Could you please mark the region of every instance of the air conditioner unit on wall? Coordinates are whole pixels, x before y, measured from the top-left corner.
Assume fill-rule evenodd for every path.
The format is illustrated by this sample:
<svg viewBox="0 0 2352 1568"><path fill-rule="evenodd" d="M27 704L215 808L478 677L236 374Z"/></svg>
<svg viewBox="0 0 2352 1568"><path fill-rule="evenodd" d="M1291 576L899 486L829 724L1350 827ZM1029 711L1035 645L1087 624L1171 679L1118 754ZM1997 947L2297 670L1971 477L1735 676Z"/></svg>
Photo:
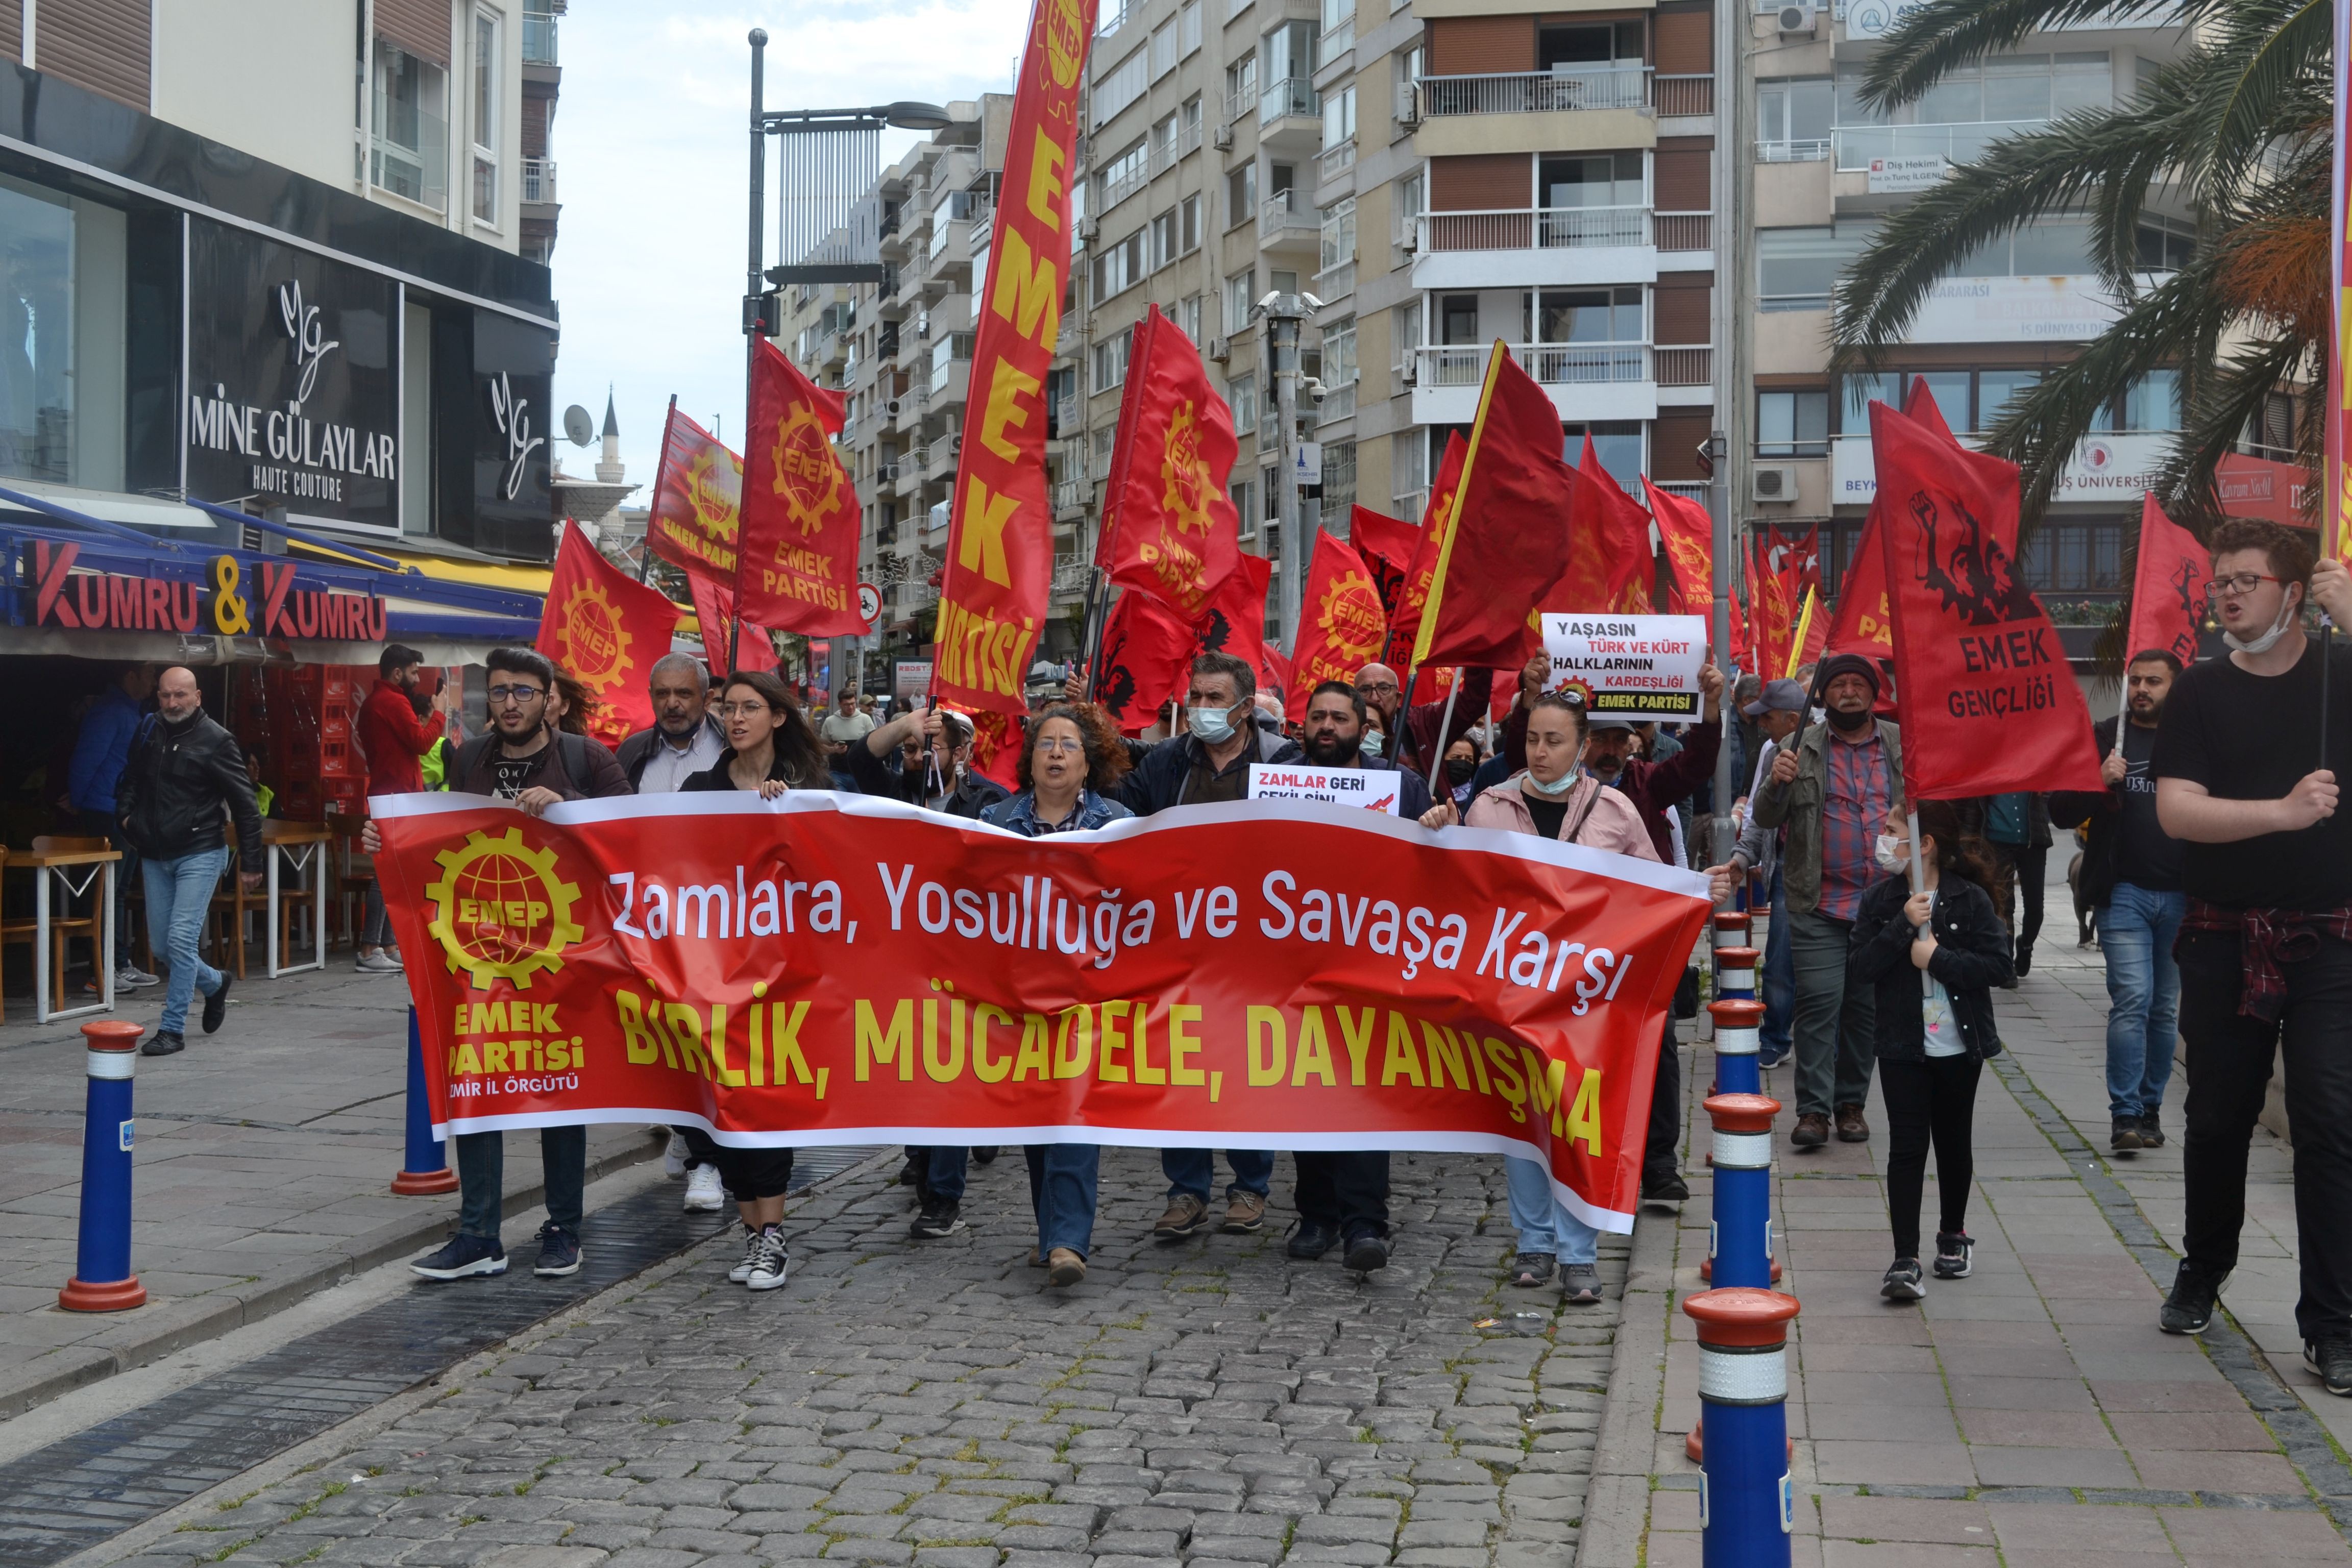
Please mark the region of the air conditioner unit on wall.
<svg viewBox="0 0 2352 1568"><path fill-rule="evenodd" d="M1422 116L1418 106L1417 85L1412 82L1402 82L1397 85L1395 119L1402 125L1409 127L1416 125Z"/></svg>
<svg viewBox="0 0 2352 1568"><path fill-rule="evenodd" d="M1099 228L1098 219L1089 216L1082 219L1079 225L1079 235L1082 239L1090 241L1097 237Z"/></svg>
<svg viewBox="0 0 2352 1568"><path fill-rule="evenodd" d="M1223 336L1209 338L1207 345L1207 359L1218 362L1229 362L1231 357L1230 338Z"/></svg>
<svg viewBox="0 0 2352 1568"><path fill-rule="evenodd" d="M1814 5L1791 3L1780 5L1777 14L1777 30L1783 37L1817 35L1818 29L1818 9Z"/></svg>
<svg viewBox="0 0 2352 1568"><path fill-rule="evenodd" d="M1213 128L1212 137L1213 146L1221 150L1229 150L1233 147L1234 139L1233 128L1230 123L1220 123Z"/></svg>
<svg viewBox="0 0 2352 1568"><path fill-rule="evenodd" d="M1399 364L1397 373L1402 385L1408 388L1417 385L1418 369L1417 358L1408 357Z"/></svg>
<svg viewBox="0 0 2352 1568"><path fill-rule="evenodd" d="M1798 500L1798 470L1792 466L1759 466L1751 469L1751 498L1758 502L1786 503Z"/></svg>

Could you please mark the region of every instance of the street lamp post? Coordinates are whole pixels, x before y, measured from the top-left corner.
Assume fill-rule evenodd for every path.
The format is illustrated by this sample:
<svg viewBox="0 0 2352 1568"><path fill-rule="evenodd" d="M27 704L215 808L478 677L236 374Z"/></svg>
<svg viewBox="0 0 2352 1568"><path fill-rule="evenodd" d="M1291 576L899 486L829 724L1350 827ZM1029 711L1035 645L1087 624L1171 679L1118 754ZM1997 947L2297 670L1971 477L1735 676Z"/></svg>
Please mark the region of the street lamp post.
<svg viewBox="0 0 2352 1568"><path fill-rule="evenodd" d="M1312 296L1275 292L1259 300L1256 315L1264 324L1264 363L1278 423L1279 472L1276 479L1276 517L1280 553L1277 564L1277 607L1285 640L1296 651L1305 558L1298 478L1300 460L1297 416L1300 331L1307 312L1320 305Z"/></svg>

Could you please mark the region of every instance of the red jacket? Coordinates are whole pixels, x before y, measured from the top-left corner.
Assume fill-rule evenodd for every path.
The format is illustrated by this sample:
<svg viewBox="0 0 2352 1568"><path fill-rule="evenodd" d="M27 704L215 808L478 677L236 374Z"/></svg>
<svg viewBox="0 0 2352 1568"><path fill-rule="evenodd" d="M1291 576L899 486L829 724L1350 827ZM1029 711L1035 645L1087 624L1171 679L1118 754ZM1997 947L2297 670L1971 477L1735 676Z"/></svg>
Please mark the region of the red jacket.
<svg viewBox="0 0 2352 1568"><path fill-rule="evenodd" d="M407 691L379 677L360 710L357 735L367 763L369 795L420 791L424 787L418 760L442 737L440 730L415 714Z"/></svg>

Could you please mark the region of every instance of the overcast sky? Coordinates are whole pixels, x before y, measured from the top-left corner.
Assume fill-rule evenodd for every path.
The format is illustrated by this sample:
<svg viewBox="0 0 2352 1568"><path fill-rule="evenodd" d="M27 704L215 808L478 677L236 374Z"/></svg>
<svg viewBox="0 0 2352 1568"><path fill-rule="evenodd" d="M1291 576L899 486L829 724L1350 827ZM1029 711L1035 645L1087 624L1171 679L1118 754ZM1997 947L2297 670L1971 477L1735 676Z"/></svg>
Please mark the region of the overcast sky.
<svg viewBox="0 0 2352 1568"><path fill-rule="evenodd" d="M552 278L563 325L554 385L556 452L570 475L586 478L596 456L562 440L561 411L582 404L600 426L608 382L614 389L628 482L644 486L630 504L648 500L667 397L705 425L722 414L726 440L740 450L745 352L739 310L746 274L749 29L767 29L766 100L770 109L852 107L907 99L943 103L1010 89L1029 0L778 0L745 6L674 0L579 0L561 23L562 91L550 142L562 203ZM915 132L886 132L883 156L887 163L918 139ZM765 260L775 265L773 158Z"/></svg>

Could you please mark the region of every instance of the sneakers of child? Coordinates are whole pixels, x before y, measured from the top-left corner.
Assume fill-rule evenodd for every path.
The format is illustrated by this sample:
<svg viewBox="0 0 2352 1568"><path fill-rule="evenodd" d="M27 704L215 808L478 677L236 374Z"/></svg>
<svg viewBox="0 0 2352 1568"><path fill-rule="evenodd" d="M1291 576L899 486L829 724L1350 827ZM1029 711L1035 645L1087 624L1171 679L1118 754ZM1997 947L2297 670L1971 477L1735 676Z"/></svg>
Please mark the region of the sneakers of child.
<svg viewBox="0 0 2352 1568"><path fill-rule="evenodd" d="M688 1174L688 1185L682 1205L683 1211L690 1213L719 1213L724 1208L724 1195L719 1173L714 1165L704 1164L695 1167Z"/></svg>
<svg viewBox="0 0 2352 1568"><path fill-rule="evenodd" d="M1937 1237L1937 1253L1933 1265L1934 1276L1940 1279L1956 1279L1968 1277L1972 1271L1973 1239L1965 1233L1939 1233Z"/></svg>
<svg viewBox="0 0 2352 1568"><path fill-rule="evenodd" d="M757 1237L752 1268L744 1282L753 1292L779 1289L785 1284L789 1267L789 1252L787 1243L780 1226L772 1226L762 1229Z"/></svg>
<svg viewBox="0 0 2352 1568"><path fill-rule="evenodd" d="M1919 1300L1926 1295L1921 1267L1916 1258L1897 1258L1883 1277L1882 1295L1891 1300Z"/></svg>
<svg viewBox="0 0 2352 1568"><path fill-rule="evenodd" d="M747 1282L757 1267L761 1254L762 1233L757 1228L746 1224L744 1227L744 1248L740 1260L729 1271L728 1278L731 1282L741 1284Z"/></svg>
<svg viewBox="0 0 2352 1568"><path fill-rule="evenodd" d="M663 1166L665 1176L671 1180L682 1179L687 1173L687 1162L689 1156L689 1148L683 1135L673 1129L669 1133L663 1156Z"/></svg>

